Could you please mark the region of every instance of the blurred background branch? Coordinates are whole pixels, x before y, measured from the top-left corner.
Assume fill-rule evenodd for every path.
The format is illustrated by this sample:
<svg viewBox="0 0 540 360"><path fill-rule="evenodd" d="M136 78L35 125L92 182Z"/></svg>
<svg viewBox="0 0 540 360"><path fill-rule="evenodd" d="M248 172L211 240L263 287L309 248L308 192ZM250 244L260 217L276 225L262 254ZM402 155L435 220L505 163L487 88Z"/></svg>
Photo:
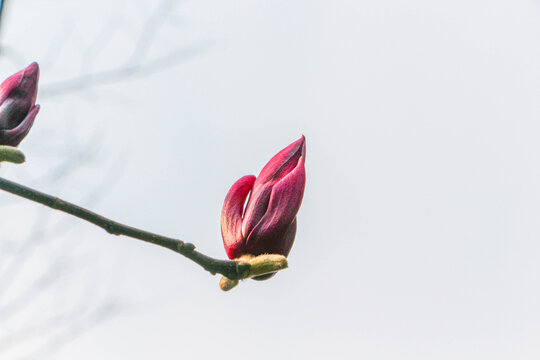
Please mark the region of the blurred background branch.
<svg viewBox="0 0 540 360"><path fill-rule="evenodd" d="M199 45L188 46L171 43L166 54L156 56L151 54L152 45L160 36L159 31L175 13L178 1L167 0L159 2L149 11L145 8L141 13L142 24L138 27L125 21L123 13L113 10L105 22L96 21L98 29L93 38L85 34L86 46L71 42L76 25L71 26L68 18L55 17L55 21L64 24L62 30L51 38L48 29L40 29L50 37L43 37L49 44L42 55L10 41L7 20L11 11L16 12L21 3L14 2L6 12L6 0L0 0L0 61L9 62L14 69L25 67L30 60L39 60L43 75L37 99L50 108L57 106L70 115L63 119L56 110L55 119L46 116L46 111L39 115L33 136L38 142L23 144L32 155L31 163L17 169L1 167L3 173L13 174L29 183L59 190L77 179L91 179L83 174L92 173L91 181L82 181L81 185L85 190L79 200L88 206L96 205L104 199L121 175L126 162L126 154L120 153L104 157L101 151L108 141L99 129L99 125L75 125L77 104L69 95L103 85L112 85L122 81L139 79L174 67L203 50ZM78 223L64 218L57 218L44 209L26 208L18 200L0 195L2 214L0 222L3 230L0 239L0 356L15 359L46 358L71 341L104 321L120 314L129 304L119 298L114 279L108 287L102 282L79 283L75 280L92 263L100 259L87 254L79 254L81 246L71 239L79 240L86 232ZM69 77L50 76L53 68L73 65L73 55L80 53L80 74ZM132 49L120 63L115 54L109 55L108 46L121 47L131 42ZM94 70L97 60L104 60L110 69ZM22 215L25 226L8 229L10 224L19 224ZM71 55L65 60L61 54L66 51ZM56 105L46 101L54 96ZM73 136L82 133L81 142ZM81 97L88 98L91 93L85 92ZM3 72L0 76L7 77L11 73ZM124 37L119 36L122 25Z"/></svg>
<svg viewBox="0 0 540 360"><path fill-rule="evenodd" d="M199 46L195 46L191 48L183 46L164 56L143 62L134 64L128 63L113 69L101 71L89 74L80 75L72 78L49 84L44 85L40 91L40 97L46 98L84 90L102 85L113 84L121 81L128 80L150 76L159 72L164 71L198 54L203 49Z"/></svg>

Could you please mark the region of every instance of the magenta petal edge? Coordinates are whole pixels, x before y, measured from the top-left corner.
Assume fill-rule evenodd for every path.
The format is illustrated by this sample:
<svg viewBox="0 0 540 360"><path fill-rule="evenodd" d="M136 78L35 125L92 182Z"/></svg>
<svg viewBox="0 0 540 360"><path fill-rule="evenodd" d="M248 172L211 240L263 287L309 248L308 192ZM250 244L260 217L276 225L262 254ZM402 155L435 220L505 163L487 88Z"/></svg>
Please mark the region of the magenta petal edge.
<svg viewBox="0 0 540 360"><path fill-rule="evenodd" d="M221 227L223 240L226 252L230 259L236 259L243 255L278 254L288 256L294 242L297 223L296 217L303 199L306 178L305 171L305 162L306 144L305 137L303 136L279 152L266 164L257 178L251 175L242 177L231 187L224 202L221 219ZM258 280L262 280L272 277L273 273L254 278Z"/></svg>

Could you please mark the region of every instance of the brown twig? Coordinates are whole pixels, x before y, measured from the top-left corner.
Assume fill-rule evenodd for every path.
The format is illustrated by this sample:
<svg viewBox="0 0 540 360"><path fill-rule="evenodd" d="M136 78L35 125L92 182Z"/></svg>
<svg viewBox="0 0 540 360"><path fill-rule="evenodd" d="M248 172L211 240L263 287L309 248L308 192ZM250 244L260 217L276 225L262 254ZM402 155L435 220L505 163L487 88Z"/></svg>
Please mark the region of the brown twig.
<svg viewBox="0 0 540 360"><path fill-rule="evenodd" d="M215 259L196 251L193 244L184 242L180 240L156 234L119 223L79 206L56 197L41 192L25 186L0 177L0 189L10 193L41 204L53 209L61 211L91 223L114 235L122 235L137 239L164 247L180 254L190 259L214 275L218 273L223 275L229 279L233 280L246 278L250 272L251 265L245 262L230 261Z"/></svg>

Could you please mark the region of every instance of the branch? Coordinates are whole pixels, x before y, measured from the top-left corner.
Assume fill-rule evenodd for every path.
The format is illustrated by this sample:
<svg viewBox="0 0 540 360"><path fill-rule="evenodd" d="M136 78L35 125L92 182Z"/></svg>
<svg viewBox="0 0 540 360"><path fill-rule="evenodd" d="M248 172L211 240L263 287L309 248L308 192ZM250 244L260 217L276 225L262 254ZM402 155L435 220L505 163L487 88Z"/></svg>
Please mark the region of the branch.
<svg viewBox="0 0 540 360"><path fill-rule="evenodd" d="M138 64L120 66L116 68L79 76L43 86L40 88L40 98L51 97L84 90L94 87L114 83L128 79L138 77L146 77L167 69L176 65L201 51L201 46L193 47L180 48L164 56Z"/></svg>
<svg viewBox="0 0 540 360"><path fill-rule="evenodd" d="M230 261L215 259L196 251L193 244L184 242L180 240L156 234L119 223L74 204L53 196L38 191L0 177L0 189L10 193L41 204L53 209L61 211L91 223L114 235L122 235L137 239L167 248L184 256L193 261L209 272L214 275L218 273L232 280L244 279L258 274L261 270L253 268L248 262L240 261ZM287 267L286 261L278 266L281 268L272 268L273 272Z"/></svg>

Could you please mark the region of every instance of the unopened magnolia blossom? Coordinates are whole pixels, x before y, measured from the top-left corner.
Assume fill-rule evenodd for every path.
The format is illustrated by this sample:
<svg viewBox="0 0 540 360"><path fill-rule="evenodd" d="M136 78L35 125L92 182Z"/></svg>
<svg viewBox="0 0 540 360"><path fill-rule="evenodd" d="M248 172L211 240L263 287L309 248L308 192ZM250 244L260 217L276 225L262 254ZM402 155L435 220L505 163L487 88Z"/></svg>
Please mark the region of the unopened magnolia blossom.
<svg viewBox="0 0 540 360"><path fill-rule="evenodd" d="M0 86L0 145L17 146L28 133L39 110L39 105L35 105L39 75L39 68L38 64L34 62L24 69L6 79Z"/></svg>
<svg viewBox="0 0 540 360"><path fill-rule="evenodd" d="M227 194L222 211L221 222L222 237L227 254L230 259L237 259L244 255L280 254L285 256L289 254L295 238L297 222L296 217L302 201L305 184L305 138L302 137L282 150L267 163L257 178L252 175L245 176L235 182ZM265 280L274 274L268 274L253 278L257 280ZM249 199L244 211L244 205L249 194Z"/></svg>

